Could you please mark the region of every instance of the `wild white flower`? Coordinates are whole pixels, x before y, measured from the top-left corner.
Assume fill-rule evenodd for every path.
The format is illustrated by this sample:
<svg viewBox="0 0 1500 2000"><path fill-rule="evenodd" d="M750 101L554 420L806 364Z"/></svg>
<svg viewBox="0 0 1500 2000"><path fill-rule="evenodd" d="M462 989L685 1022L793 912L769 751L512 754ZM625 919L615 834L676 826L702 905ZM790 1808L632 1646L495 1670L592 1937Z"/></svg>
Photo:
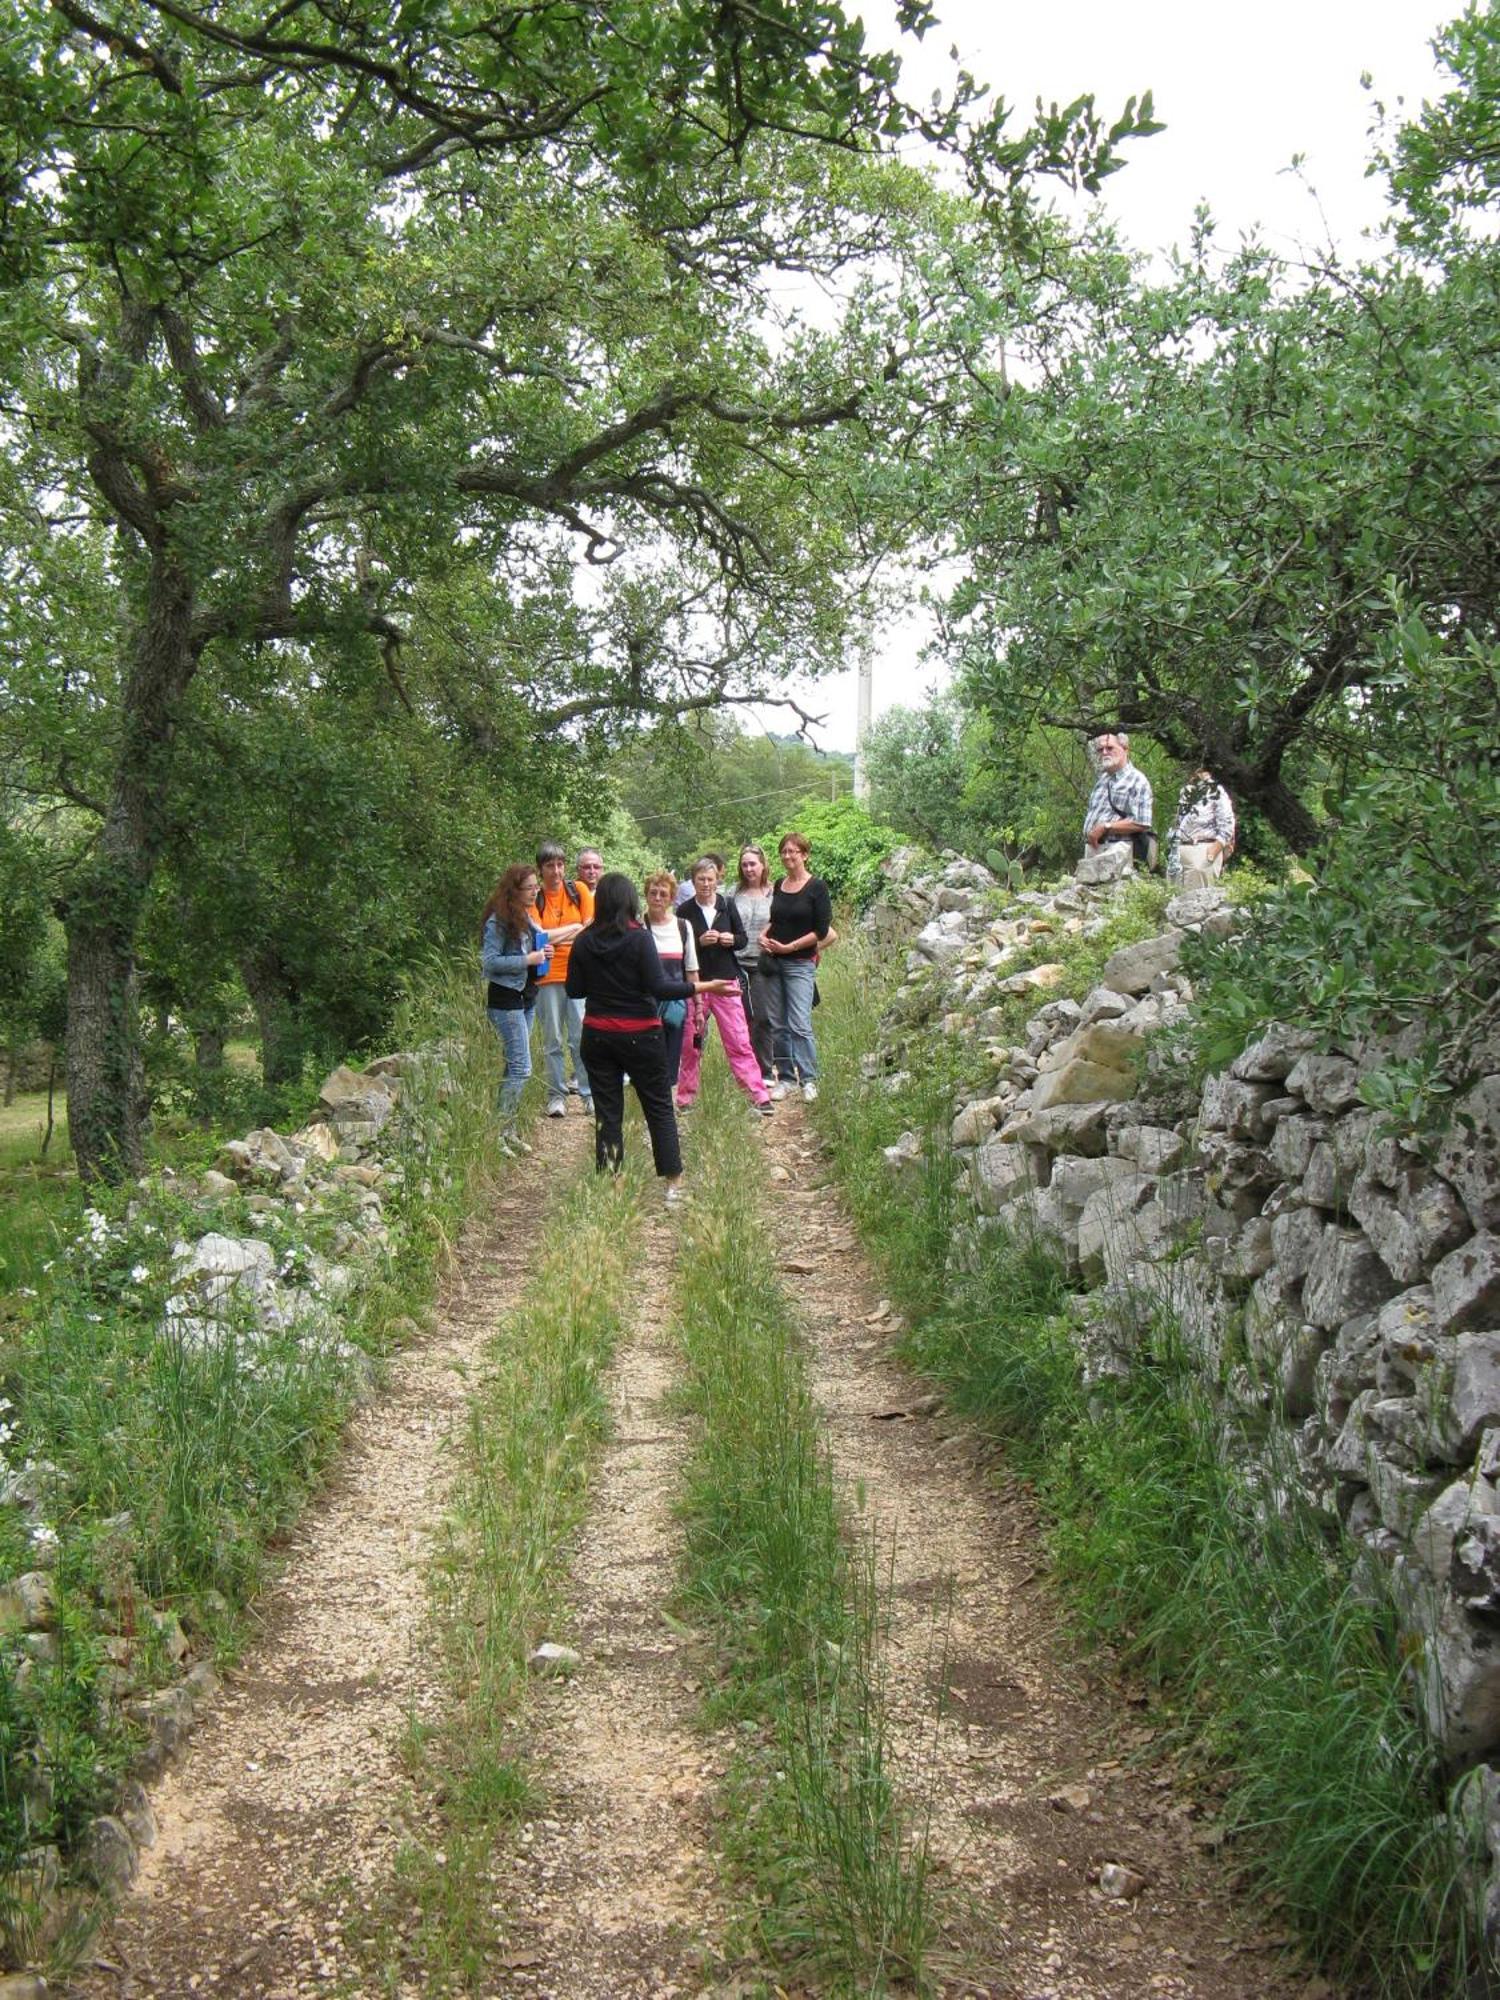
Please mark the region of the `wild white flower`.
<svg viewBox="0 0 1500 2000"><path fill-rule="evenodd" d="M28 1532L33 1549L38 1552L51 1552L56 1550L59 1544L58 1530L43 1522L37 1522L31 1526Z"/></svg>
<svg viewBox="0 0 1500 2000"><path fill-rule="evenodd" d="M136 1285L144 1284L150 1276L149 1268L145 1265L139 1263L131 1267L130 1277L131 1282Z"/></svg>

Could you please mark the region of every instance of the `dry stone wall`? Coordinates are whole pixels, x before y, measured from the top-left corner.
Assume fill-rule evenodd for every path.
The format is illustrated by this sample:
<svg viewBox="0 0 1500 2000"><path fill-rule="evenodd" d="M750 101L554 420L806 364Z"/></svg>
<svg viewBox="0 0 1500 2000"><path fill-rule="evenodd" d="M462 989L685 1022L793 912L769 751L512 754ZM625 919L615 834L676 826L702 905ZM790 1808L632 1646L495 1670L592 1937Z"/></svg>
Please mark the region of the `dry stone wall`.
<svg viewBox="0 0 1500 2000"><path fill-rule="evenodd" d="M1185 1018L1194 996L1180 963L1184 938L1203 929L1227 935L1236 916L1220 890L1194 891L1168 903L1161 933L1116 952L1083 1000L1047 996L1063 975L1056 963L1029 964L1054 936L1098 936L1121 889L1115 875L1008 898L978 864L952 857L937 866L903 850L869 921L886 952L905 948L907 973L888 1016L889 1044L865 1059L872 1081L888 1074L921 1023L979 1041L994 1082L953 1104L950 1138L971 1198L951 1255L963 1261L987 1230L1029 1231L1048 1239L1077 1281L1076 1346L1085 1380L1128 1374L1152 1318L1168 1307L1223 1418L1225 1442L1272 1505L1296 1495L1321 1515L1352 1566L1377 1564L1389 1580L1412 1660L1413 1692L1462 1798L1500 1859L1500 1049L1457 1104L1447 1133L1431 1146L1394 1136L1360 1096L1363 1073L1392 1053L1388 1046L1330 1047L1295 1022L1271 1027L1191 1096L1164 1028ZM1035 992L1023 1042L1003 1040L999 1000ZM922 1156L917 1134L905 1134L886 1157L898 1177ZM1488 1917L1500 1934L1500 1873L1490 1889Z"/></svg>

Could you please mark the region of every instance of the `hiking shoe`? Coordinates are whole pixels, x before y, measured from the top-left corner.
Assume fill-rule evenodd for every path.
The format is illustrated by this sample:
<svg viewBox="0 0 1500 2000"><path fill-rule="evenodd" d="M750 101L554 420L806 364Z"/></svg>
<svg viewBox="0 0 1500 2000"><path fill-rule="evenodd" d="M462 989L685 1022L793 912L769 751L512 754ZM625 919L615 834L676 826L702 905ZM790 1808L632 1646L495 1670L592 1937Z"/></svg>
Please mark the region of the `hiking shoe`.
<svg viewBox="0 0 1500 2000"><path fill-rule="evenodd" d="M768 1100L758 1103L755 1107L757 1114L764 1119L774 1116L775 1108L773 1103Z"/></svg>
<svg viewBox="0 0 1500 2000"><path fill-rule="evenodd" d="M817 1084L813 1081L809 1080L802 1085L802 1094L804 1102L815 1102L819 1096Z"/></svg>
<svg viewBox="0 0 1500 2000"><path fill-rule="evenodd" d="M769 1096L774 1101L782 1101L790 1095L793 1085L783 1080L778 1080L770 1086Z"/></svg>
<svg viewBox="0 0 1500 2000"><path fill-rule="evenodd" d="M580 1094L580 1100L583 1112L591 1118L594 1113L594 1104L592 1096Z"/></svg>
<svg viewBox="0 0 1500 2000"><path fill-rule="evenodd" d="M566 1102L564 1096L554 1096L548 1099L545 1115L550 1118L563 1118L566 1114Z"/></svg>
<svg viewBox="0 0 1500 2000"><path fill-rule="evenodd" d="M680 1183L674 1183L667 1187L664 1194L664 1205L669 1208L673 1208L684 1205L689 1201L690 1197Z"/></svg>

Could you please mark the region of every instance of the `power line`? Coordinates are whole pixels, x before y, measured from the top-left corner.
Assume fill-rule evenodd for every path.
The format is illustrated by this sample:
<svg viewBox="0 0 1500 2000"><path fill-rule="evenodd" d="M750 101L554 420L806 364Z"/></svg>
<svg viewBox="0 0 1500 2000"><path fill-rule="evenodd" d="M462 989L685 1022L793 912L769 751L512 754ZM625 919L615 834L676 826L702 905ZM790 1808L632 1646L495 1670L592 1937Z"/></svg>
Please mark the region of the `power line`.
<svg viewBox="0 0 1500 2000"><path fill-rule="evenodd" d="M810 787L805 780L770 789L766 791L714 802L713 810L759 801L767 798L784 795L793 791L810 795ZM681 817L677 810L650 815L640 816L632 815L638 826L644 826L664 820ZM842 767L834 764L831 768L833 782L837 783L837 774Z"/></svg>

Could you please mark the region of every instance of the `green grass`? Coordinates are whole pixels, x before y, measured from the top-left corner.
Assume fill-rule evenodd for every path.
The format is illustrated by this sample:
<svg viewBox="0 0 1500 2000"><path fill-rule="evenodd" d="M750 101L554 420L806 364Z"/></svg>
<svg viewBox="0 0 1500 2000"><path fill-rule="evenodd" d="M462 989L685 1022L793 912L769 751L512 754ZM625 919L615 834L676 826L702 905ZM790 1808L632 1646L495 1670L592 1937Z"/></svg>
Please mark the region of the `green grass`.
<svg viewBox="0 0 1500 2000"><path fill-rule="evenodd" d="M1067 1318L1068 1282L1043 1249L988 1235L969 1270L944 1269L951 1233L966 1209L944 1143L954 1058L932 1033L915 1038L904 1059L916 1080L894 1098L860 1082L857 1057L875 1042L881 985L857 942L825 970L820 1024L830 1083L817 1108L866 1240L879 1258L890 1293L913 1319L907 1357L1000 1445L1008 1465L1031 1478L1046 1511L1054 1570L1082 1635L1107 1644L1150 1690L1169 1739L1196 1757L1223 1792L1228 1853L1325 1963L1381 1994L1408 2000L1447 2000L1478 1967L1480 1943L1459 1887L1461 1856L1441 1817L1445 1793L1432 1748L1412 1710L1397 1622L1376 1578L1304 1506L1271 1501L1291 1480L1252 1483L1224 1449L1223 1423L1179 1344L1170 1313L1159 1313L1127 1381L1082 1387ZM903 1127L925 1134L927 1167L894 1194L880 1149ZM1099 946L1071 960L1066 991L1081 992L1097 973Z"/></svg>
<svg viewBox="0 0 1500 2000"><path fill-rule="evenodd" d="M695 1129L696 1203L684 1225L675 1310L700 1437L686 1481L687 1554L682 1595L683 1613L715 1636L719 1672L706 1704L708 1717L741 1724L720 1830L721 1851L743 1894L740 1926L745 1948L763 1962L818 1976L834 1991L874 1994L920 1978L929 1935L923 1843L903 1821L887 1778L879 1663L879 1607L871 1552L850 1542L820 1432L798 1331L774 1272L774 1228L741 1100L715 1075Z"/></svg>
<svg viewBox="0 0 1500 2000"><path fill-rule="evenodd" d="M522 1742L528 1652L554 1629L565 1595L565 1548L584 1511L591 1465L607 1426L603 1380L633 1289L640 1251L638 1178L599 1181L590 1167L545 1222L546 1251L536 1259L517 1249L527 1274L523 1298L488 1342L472 1395L445 1538L433 1575L433 1623L451 1697L441 1721L411 1730L407 1745L422 1833L403 1844L389 1892L356 1926L351 1937L367 1979L386 1992L406 1991L414 1978L426 1994L489 1992L505 1919L493 1900L492 1860L506 1829L537 1805Z"/></svg>

